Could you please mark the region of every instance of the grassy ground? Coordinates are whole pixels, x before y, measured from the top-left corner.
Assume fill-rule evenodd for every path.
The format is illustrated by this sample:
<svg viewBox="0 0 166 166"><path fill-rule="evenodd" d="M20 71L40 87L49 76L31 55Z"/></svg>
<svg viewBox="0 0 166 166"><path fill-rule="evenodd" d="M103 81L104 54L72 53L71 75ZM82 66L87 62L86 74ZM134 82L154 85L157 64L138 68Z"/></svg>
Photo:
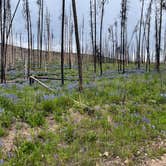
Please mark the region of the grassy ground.
<svg viewBox="0 0 166 166"><path fill-rule="evenodd" d="M166 73L164 70L161 74L153 72L150 73L138 72L134 70L128 70L128 74L119 74L112 68L105 64L105 71L102 77L96 76L92 74L91 67L86 67L84 74L84 92L80 94L77 90L77 82L66 82L64 87L60 87L60 82L54 81L45 81L51 87L56 89L54 94L36 84L31 87L26 83L20 83L4 85L0 85L0 165L32 166L45 165L53 166L60 165L80 165L84 166L101 165L142 165L146 159L159 157L166 153L165 139L166 137ZM66 70L66 77L70 78L74 74L76 79L77 70L73 69L71 70ZM13 79L18 78L18 72L15 77L12 75ZM53 73L55 69L51 68L50 72ZM45 75L41 71L38 75ZM59 73L59 69L56 69L56 73Z"/></svg>

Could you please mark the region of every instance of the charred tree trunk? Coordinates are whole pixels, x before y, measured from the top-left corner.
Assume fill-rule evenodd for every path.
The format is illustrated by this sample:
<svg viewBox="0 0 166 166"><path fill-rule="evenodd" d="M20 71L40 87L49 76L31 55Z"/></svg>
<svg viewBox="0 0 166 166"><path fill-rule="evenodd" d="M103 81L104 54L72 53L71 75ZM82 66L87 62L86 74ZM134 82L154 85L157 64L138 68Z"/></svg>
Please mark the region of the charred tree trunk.
<svg viewBox="0 0 166 166"><path fill-rule="evenodd" d="M97 60L97 7L96 0L94 0L94 70L95 74L97 70L97 64L96 66Z"/></svg>
<svg viewBox="0 0 166 166"><path fill-rule="evenodd" d="M100 75L104 74L103 73L102 62L103 61L102 54L103 53L102 48L102 44L103 32L102 34L103 29L103 25L104 13L104 9L106 0L102 0L101 5L101 15L100 30L100 55L99 56L100 60L99 58L100 63L99 61L100 65Z"/></svg>
<svg viewBox="0 0 166 166"><path fill-rule="evenodd" d="M64 36L65 22L65 0L63 0L62 3L62 18L61 33L61 82L63 86L64 84Z"/></svg>
<svg viewBox="0 0 166 166"><path fill-rule="evenodd" d="M82 60L80 47L79 34L78 29L77 14L76 5L75 0L72 0L73 15L74 20L75 32L76 43L77 49L78 63L78 67L79 81L79 90L82 91L83 89L83 85L82 87L83 82L82 75Z"/></svg>

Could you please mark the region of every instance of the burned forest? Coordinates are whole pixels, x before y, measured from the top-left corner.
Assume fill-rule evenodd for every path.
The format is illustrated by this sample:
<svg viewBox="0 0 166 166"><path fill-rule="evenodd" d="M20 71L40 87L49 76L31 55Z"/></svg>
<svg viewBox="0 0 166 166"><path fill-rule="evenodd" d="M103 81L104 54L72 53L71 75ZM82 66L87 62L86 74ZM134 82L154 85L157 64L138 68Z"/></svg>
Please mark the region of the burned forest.
<svg viewBox="0 0 166 166"><path fill-rule="evenodd" d="M0 166L85 166L166 166L166 0L72 0L0 0L0 7Z"/></svg>

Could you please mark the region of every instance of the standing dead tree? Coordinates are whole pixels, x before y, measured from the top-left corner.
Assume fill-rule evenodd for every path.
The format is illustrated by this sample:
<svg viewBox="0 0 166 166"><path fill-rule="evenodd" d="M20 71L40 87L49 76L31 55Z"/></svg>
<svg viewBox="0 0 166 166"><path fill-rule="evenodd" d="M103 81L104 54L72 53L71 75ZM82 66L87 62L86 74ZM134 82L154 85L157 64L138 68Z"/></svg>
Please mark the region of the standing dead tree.
<svg viewBox="0 0 166 166"><path fill-rule="evenodd" d="M38 15L37 28L37 44L38 58L38 64L40 67L39 63L40 65L39 61L40 63L40 51L39 53L40 47L40 36L41 22L41 0L37 0L37 4L39 9L38 10Z"/></svg>
<svg viewBox="0 0 166 166"><path fill-rule="evenodd" d="M166 65L166 28L165 26L164 39L164 62Z"/></svg>
<svg viewBox="0 0 166 166"><path fill-rule="evenodd" d="M94 38L94 26L93 22L94 24L93 19L93 4L92 0L90 0L90 33L92 46L92 50L94 59L94 70L96 73L96 58L95 53Z"/></svg>
<svg viewBox="0 0 166 166"><path fill-rule="evenodd" d="M61 33L61 82L63 86L64 84L64 37L65 23L65 0L62 0L62 18Z"/></svg>
<svg viewBox="0 0 166 166"><path fill-rule="evenodd" d="M99 57L100 69L100 75L104 74L103 73L103 69L102 67L103 55L102 57L103 52L102 48L102 44L103 40L102 42L103 36L103 26L104 12L105 8L106 0L101 0L100 4L101 10L101 15L100 30L100 53Z"/></svg>
<svg viewBox="0 0 166 166"><path fill-rule="evenodd" d="M141 0L142 3L141 12L140 22L139 25L140 23L139 28L139 35L138 40L137 55L137 61L138 69L140 69L141 65L141 45L142 31L143 20L144 8L145 1L143 0Z"/></svg>
<svg viewBox="0 0 166 166"><path fill-rule="evenodd" d="M126 40L127 36L127 0L122 0L121 7L121 48L120 50L121 54L120 59L120 70L122 69L123 73L125 73L125 64L126 52L127 44L126 42L127 38ZM123 67L123 69L121 68Z"/></svg>
<svg viewBox="0 0 166 166"><path fill-rule="evenodd" d="M153 0L150 0L147 11L145 25L145 30L144 30L146 33L146 37L145 35L146 39L146 50L147 54L146 61L146 71L147 71L149 70L150 72L150 65L151 61L150 54L150 38L151 24L151 20L152 8Z"/></svg>
<svg viewBox="0 0 166 166"><path fill-rule="evenodd" d="M163 9L165 9L166 8L165 6L165 2L164 0L160 0L156 2L155 0L155 34L156 50L156 54L155 52L156 56L155 55L156 59L156 67L155 67L158 72L160 71L160 62L161 46L161 39L162 31L163 15Z"/></svg>
<svg viewBox="0 0 166 166"><path fill-rule="evenodd" d="M72 67L72 63L71 56L73 49L72 51L73 39L73 26L72 15L72 11L70 6L70 11L69 24L69 69L73 68Z"/></svg>
<svg viewBox="0 0 166 166"><path fill-rule="evenodd" d="M42 51L43 47L43 34L44 24L43 26L44 22L44 0L37 0L37 4L39 9L38 13L38 17L37 30L37 42L38 56L39 66L41 69L42 65L42 58L43 54L42 56L43 50Z"/></svg>
<svg viewBox="0 0 166 166"><path fill-rule="evenodd" d="M11 14L11 9L10 0L1 0L0 3L0 24L1 30L0 28L1 34L0 32L1 38L1 83L5 83L6 81L6 71L5 73L6 67L6 58L7 52L8 40L10 35L13 22L14 19L20 3L21 1L22 0L18 0L16 4L16 6L14 10L13 14Z"/></svg>
<svg viewBox="0 0 166 166"><path fill-rule="evenodd" d="M76 4L75 0L72 0L73 17L74 21L75 32L75 36L77 49L78 65L79 82L79 90L82 91L83 89L83 85L82 87L83 82L82 73L82 60L80 46L79 35L78 26L77 13Z"/></svg>
<svg viewBox="0 0 166 166"><path fill-rule="evenodd" d="M26 24L27 35L28 43L28 56L26 60L27 62L25 63L28 63L24 65L26 66L25 71L26 77L29 78L30 74L31 61L31 57L32 41L32 33L31 18L29 5L29 1L27 0L23 0L23 14L25 18Z"/></svg>
<svg viewBox="0 0 166 166"><path fill-rule="evenodd" d="M94 0L94 71L96 74L96 70L97 56L97 5L96 0Z"/></svg>
<svg viewBox="0 0 166 166"><path fill-rule="evenodd" d="M84 22L84 17L83 15L82 24L82 28L81 26L82 33L81 31L82 38L82 42L81 40L82 46L82 51L81 49L82 55L84 54L84 34L85 22L84 24L85 20ZM83 57L83 56L82 56L82 57Z"/></svg>
<svg viewBox="0 0 166 166"><path fill-rule="evenodd" d="M47 51L47 55L46 62L44 63L49 62L50 54L50 48L51 36L50 23L51 23L50 16L50 12L49 14L48 10L47 8L45 18L46 32L46 37L47 35L46 39L47 43L46 49Z"/></svg>

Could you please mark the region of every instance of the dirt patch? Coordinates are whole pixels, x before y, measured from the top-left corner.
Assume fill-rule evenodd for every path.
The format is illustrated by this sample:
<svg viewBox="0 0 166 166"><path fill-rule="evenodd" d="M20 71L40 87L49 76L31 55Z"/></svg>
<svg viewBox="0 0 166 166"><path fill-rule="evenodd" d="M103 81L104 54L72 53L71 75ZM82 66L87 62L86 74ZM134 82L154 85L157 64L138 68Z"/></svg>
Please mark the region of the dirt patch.
<svg viewBox="0 0 166 166"><path fill-rule="evenodd" d="M82 115L80 112L76 111L75 111L72 109L70 109L69 111L70 115L70 119L71 117L70 121L72 118L72 121L76 124L80 123L82 120L87 118L86 115Z"/></svg>
<svg viewBox="0 0 166 166"><path fill-rule="evenodd" d="M28 124L21 122L16 122L18 123L14 123L11 127L8 132L8 135L4 137L0 138L0 139L2 143L2 151L5 153L14 151L16 148L14 143L16 138L19 137L24 138L28 140L31 140L32 138L32 133L36 133L37 131L38 130L32 131L32 130Z"/></svg>
<svg viewBox="0 0 166 166"><path fill-rule="evenodd" d="M48 115L50 116L46 117L46 121L47 127L50 132L56 132L59 126L57 124L53 116L54 115Z"/></svg>
<svg viewBox="0 0 166 166"><path fill-rule="evenodd" d="M153 159L147 162L147 166L166 166L166 154L162 156L160 160L158 159L153 160L155 159Z"/></svg>
<svg viewBox="0 0 166 166"><path fill-rule="evenodd" d="M22 138L30 141L34 138L33 137L37 136L42 129L43 128L39 127L31 128L27 123L21 122L17 122L13 124L12 125L8 132L7 136L0 138L0 140L3 154L4 153L13 152L17 147L15 145L16 138ZM46 125L46 127L49 131L54 132L57 130L58 126L55 121L52 115L51 115L46 118L47 127Z"/></svg>
<svg viewBox="0 0 166 166"><path fill-rule="evenodd" d="M166 166L166 154L165 154L159 159L151 159L146 161L145 165L148 166ZM160 138L159 140L156 144L152 145L157 148L161 148L161 147L165 149L166 149L166 140L162 141Z"/></svg>

